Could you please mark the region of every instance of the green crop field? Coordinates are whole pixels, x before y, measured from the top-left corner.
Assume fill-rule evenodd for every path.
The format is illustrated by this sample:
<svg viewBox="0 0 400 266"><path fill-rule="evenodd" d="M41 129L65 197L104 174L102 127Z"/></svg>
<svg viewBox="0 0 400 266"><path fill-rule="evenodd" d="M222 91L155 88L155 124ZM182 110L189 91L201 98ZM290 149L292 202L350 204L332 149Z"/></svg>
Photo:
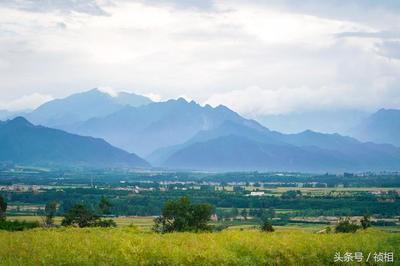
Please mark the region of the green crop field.
<svg viewBox="0 0 400 266"><path fill-rule="evenodd" d="M20 232L0 232L0 265L333 265L335 252L362 252L365 256L370 253L381 252L395 252L394 265L399 265L398 255L400 254L400 235L371 229L353 234L319 234L298 230L279 230L273 233L265 233L255 230L229 230L217 233L176 233L163 235L142 231L133 227L123 227L111 229L94 228L86 229L69 228L49 229L38 229ZM354 262L345 265L364 265Z"/></svg>

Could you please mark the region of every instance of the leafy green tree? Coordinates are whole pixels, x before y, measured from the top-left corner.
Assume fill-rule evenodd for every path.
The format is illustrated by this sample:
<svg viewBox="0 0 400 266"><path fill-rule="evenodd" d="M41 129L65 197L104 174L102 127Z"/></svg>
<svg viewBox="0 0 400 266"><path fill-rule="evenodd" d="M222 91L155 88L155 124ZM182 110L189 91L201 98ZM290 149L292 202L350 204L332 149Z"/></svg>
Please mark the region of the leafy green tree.
<svg viewBox="0 0 400 266"><path fill-rule="evenodd" d="M82 204L76 204L64 215L64 219L62 221L62 225L65 226L72 226L70 225L81 227L87 227L94 226L99 218L99 217L95 215L92 211Z"/></svg>
<svg viewBox="0 0 400 266"><path fill-rule="evenodd" d="M5 220L6 218L7 203L5 199L1 196L0 197L0 220Z"/></svg>
<svg viewBox="0 0 400 266"><path fill-rule="evenodd" d="M340 220L338 224L336 225L335 230L336 233L355 233L360 227L360 226L356 224L351 222L349 218L348 218L344 220Z"/></svg>
<svg viewBox="0 0 400 266"><path fill-rule="evenodd" d="M273 232L275 231L272 225L272 223L270 219L263 219L260 227L261 231L268 232Z"/></svg>
<svg viewBox="0 0 400 266"><path fill-rule="evenodd" d="M50 226L54 224L54 219L57 209L57 202L53 201L49 202L48 202L45 207L45 224L46 226Z"/></svg>
<svg viewBox="0 0 400 266"><path fill-rule="evenodd" d="M364 230L371 226L371 222L370 217L369 215L364 215L362 219L360 221L361 225Z"/></svg>
<svg viewBox="0 0 400 266"><path fill-rule="evenodd" d="M302 196L302 192L299 190L289 190L287 191L283 193L282 192L281 198L284 199L294 199L301 198Z"/></svg>
<svg viewBox="0 0 400 266"><path fill-rule="evenodd" d="M207 225L209 221L213 212L213 207L208 204L191 204L191 203L188 197L183 197L177 200L171 200L166 203L162 211L162 215L155 219L155 225L153 229L154 231L164 233L169 232L180 231L178 232L187 231L207 231L211 229L211 227Z"/></svg>
<svg viewBox="0 0 400 266"><path fill-rule="evenodd" d="M101 198L98 206L100 210L103 215L107 215L111 213L111 211L110 210L113 205L111 203L108 198L107 198L103 196Z"/></svg>

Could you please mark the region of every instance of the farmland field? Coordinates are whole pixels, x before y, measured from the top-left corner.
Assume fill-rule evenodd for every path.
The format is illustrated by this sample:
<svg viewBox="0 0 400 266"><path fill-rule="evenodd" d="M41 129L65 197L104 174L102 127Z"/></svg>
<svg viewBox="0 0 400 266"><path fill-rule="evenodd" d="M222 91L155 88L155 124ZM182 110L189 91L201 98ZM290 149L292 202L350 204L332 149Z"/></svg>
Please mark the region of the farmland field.
<svg viewBox="0 0 400 266"><path fill-rule="evenodd" d="M317 234L293 229L279 230L273 233L264 233L254 230L230 230L217 233L176 233L163 235L141 231L132 227L123 227L114 229L102 229L98 228L84 229L67 228L57 229L38 229L21 232L0 232L0 265L7 265L267 265L327 265L334 264L334 257L336 252L361 252L366 255L370 253L381 252L394 252L396 257L400 251L400 235L395 233L389 233L371 229L353 234Z"/></svg>
<svg viewBox="0 0 400 266"><path fill-rule="evenodd" d="M39 181L32 182L31 178L19 173L5 173L6 180L0 181L1 196L9 203L5 219L38 223L39 228L15 232L0 231L0 265L364 265L376 265L374 254L394 254L392 265L400 265L400 178L391 175L360 177L331 176L277 177L262 174L253 181L236 181L236 174L222 174L201 179L196 176L188 177L183 174L166 174L155 179L152 174L132 174L104 173L71 172L68 178L59 181L57 172L38 175ZM194 204L210 204L213 213L208 222L213 232L194 233L188 232L161 234L153 232L154 218L160 216L166 203L186 197ZM61 226L61 222L76 205L83 204L89 212L103 219L113 219L117 228L81 228ZM346 234L333 232L340 221L347 218L360 227L363 217L368 217L370 224L368 229ZM46 205L52 202L56 204L53 228L47 230L45 225ZM335 262L335 254L346 254L363 254L361 263L355 261ZM276 232L269 233L258 230L264 219L269 219ZM100 203L105 199L109 204L108 213L104 213ZM92 184L91 175L97 176ZM262 192L252 196L251 192Z"/></svg>

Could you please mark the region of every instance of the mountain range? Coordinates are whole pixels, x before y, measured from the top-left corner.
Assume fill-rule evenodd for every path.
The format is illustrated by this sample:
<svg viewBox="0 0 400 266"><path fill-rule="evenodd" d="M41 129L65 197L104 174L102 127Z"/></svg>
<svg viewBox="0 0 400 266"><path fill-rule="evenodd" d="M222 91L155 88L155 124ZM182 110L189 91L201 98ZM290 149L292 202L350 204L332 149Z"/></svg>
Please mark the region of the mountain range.
<svg viewBox="0 0 400 266"><path fill-rule="evenodd" d="M354 135L369 132L359 139L366 141L374 140L377 144L370 142L362 142L354 138L336 134L324 134L309 130L294 134L285 134L270 130L253 120L247 119L224 106L212 107L208 105L202 106L193 101L189 102L182 98L160 102L153 102L149 99L139 95L127 93L111 96L96 89L87 92L73 95L69 97L48 102L25 116L34 123L56 128L77 135L101 138L116 147L138 155L144 158L154 166L176 169L224 171L244 170L324 172L400 170L400 148L394 146L398 140L395 136L399 131L399 120L397 110L382 110L365 119L353 128ZM132 154L140 161L142 166L147 165L143 160Z"/></svg>
<svg viewBox="0 0 400 266"><path fill-rule="evenodd" d="M378 143L389 143L400 147L400 110L392 109L381 109L364 120L357 126L355 128L353 134L359 139L365 141L370 141Z"/></svg>
<svg viewBox="0 0 400 266"><path fill-rule="evenodd" d="M68 97L47 102L25 116L34 124L39 124L53 127L63 129L64 127L96 117L106 116L117 111L122 109L126 106L133 106L135 107L151 103L149 98L131 93L121 92L114 96L113 96L98 89L93 89L86 92L74 94Z"/></svg>
<svg viewBox="0 0 400 266"><path fill-rule="evenodd" d="M384 144L380 145L372 143L363 143L355 139L335 134L324 134L311 131L307 131L297 134L283 134L275 131L252 129L229 122L214 130L199 132L194 138L183 144L172 147L157 150L147 157L151 164L184 169L213 170L217 171L236 170L289 171L319 172L328 171L340 172L347 171L364 171L368 169L379 170L399 170L400 149L391 145Z"/></svg>
<svg viewBox="0 0 400 266"><path fill-rule="evenodd" d="M226 121L234 121L252 128L264 128L255 121L245 119L236 113L223 106L219 106L215 108L208 105L203 107L193 101L189 102L182 98L175 100L170 100L165 102L153 103L135 108L135 107L128 106L108 116L94 118L81 123L78 123L68 128L68 131L83 135L94 136L106 139L113 145L138 154L142 156L146 156L158 148L165 147L182 143L190 139L201 130L210 130L217 127Z"/></svg>
<svg viewBox="0 0 400 266"><path fill-rule="evenodd" d="M140 168L149 167L147 162L135 155L114 147L103 140L90 137L84 137L41 126L36 126L21 117L16 118L0 123L0 162L6 163L32 165L35 166L61 166L84 167L94 167L98 168L119 167Z"/></svg>

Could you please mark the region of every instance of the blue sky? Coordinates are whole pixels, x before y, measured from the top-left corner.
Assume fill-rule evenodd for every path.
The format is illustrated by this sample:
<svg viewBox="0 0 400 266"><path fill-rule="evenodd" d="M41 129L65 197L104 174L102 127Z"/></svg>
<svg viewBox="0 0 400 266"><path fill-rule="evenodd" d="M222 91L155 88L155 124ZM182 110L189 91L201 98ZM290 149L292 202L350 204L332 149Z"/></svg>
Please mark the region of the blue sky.
<svg viewBox="0 0 400 266"><path fill-rule="evenodd" d="M400 19L400 1L338 1L288 1L239 1L185 1L67 0L63 1L47 0L0 0L0 109L17 109L33 108L45 101L96 87L137 92L161 100L183 96L203 104L208 103L213 105L224 104L245 115L255 118L270 114L284 114L289 112L346 109L375 110L382 107L400 108L400 102Z"/></svg>

